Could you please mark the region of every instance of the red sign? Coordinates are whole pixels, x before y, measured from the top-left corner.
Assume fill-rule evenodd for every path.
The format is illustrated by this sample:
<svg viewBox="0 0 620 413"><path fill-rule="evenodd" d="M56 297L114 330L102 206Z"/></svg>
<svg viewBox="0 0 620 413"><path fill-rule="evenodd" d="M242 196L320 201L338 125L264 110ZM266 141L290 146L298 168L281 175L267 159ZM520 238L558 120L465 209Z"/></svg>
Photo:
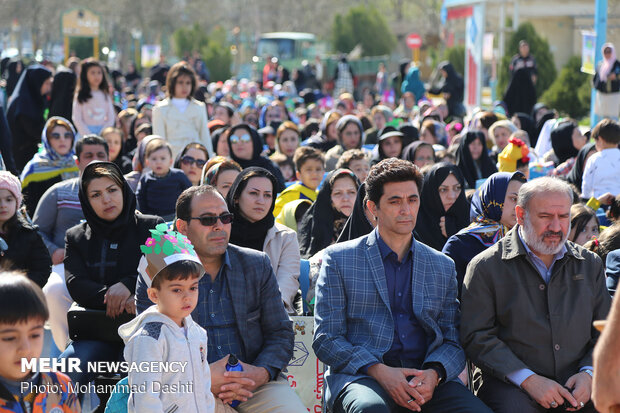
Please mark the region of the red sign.
<svg viewBox="0 0 620 413"><path fill-rule="evenodd" d="M420 36L416 33L412 33L407 36L406 41L407 47L411 49L416 49L420 48L422 44L422 40Z"/></svg>

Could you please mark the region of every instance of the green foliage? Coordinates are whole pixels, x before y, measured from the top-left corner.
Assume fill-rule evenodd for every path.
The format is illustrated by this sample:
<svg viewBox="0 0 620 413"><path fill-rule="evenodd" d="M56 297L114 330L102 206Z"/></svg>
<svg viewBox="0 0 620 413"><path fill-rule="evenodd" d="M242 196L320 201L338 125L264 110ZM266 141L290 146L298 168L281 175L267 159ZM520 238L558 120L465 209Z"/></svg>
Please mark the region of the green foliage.
<svg viewBox="0 0 620 413"><path fill-rule="evenodd" d="M182 27L176 30L173 34L173 42L176 55L181 58L195 51L199 51L211 75L210 81L226 80L230 78L232 58L228 44L226 40L226 32L222 27L217 26L208 34L196 23L190 27Z"/></svg>
<svg viewBox="0 0 620 413"><path fill-rule="evenodd" d="M498 94L502 97L510 80L509 64L513 56L518 53L520 40L526 40L530 46L530 52L536 59L538 75L536 85L537 96L541 96L547 89L555 79L557 74L554 63L554 59L547 41L539 36L531 23L527 22L520 25L507 42L505 47L506 55L502 58L499 70L498 89Z"/></svg>
<svg viewBox="0 0 620 413"><path fill-rule="evenodd" d="M347 53L351 51L357 44L361 44L363 56L376 56L390 53L396 44L396 39L389 27L383 15L374 8L368 8L364 6L358 6L350 9L344 17L339 14L335 16L332 28L332 43L335 50L340 52Z"/></svg>
<svg viewBox="0 0 620 413"><path fill-rule="evenodd" d="M455 46L450 48L445 49L442 57L442 61L446 60L450 62L454 68L456 72L464 76L465 66L465 46Z"/></svg>
<svg viewBox="0 0 620 413"><path fill-rule="evenodd" d="M562 69L559 75L543 95L540 100L550 107L557 109L561 113L566 114L573 118L579 119L583 116L587 115L590 109L590 102L591 80L590 76L580 71L581 63L581 58L574 55Z"/></svg>
<svg viewBox="0 0 620 413"><path fill-rule="evenodd" d="M69 50L75 52L75 54L78 58L83 59L93 56L93 38L83 37L70 37L69 42Z"/></svg>

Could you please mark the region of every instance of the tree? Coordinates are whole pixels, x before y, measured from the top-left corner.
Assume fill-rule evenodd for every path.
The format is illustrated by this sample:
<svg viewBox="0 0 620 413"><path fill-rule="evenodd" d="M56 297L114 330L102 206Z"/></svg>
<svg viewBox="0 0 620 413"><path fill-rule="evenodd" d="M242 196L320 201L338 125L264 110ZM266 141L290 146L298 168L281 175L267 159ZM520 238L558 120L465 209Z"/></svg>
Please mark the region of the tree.
<svg viewBox="0 0 620 413"><path fill-rule="evenodd" d="M555 79L557 74L555 67L554 60L547 41L539 36L531 23L527 22L520 25L517 30L511 36L506 45L506 55L502 58L499 70L498 89L498 95L503 96L511 77L509 67L512 56L518 52L520 40L526 40L530 47L530 52L536 59L538 76L537 77L536 88L537 96L541 96L552 83Z"/></svg>
<svg viewBox="0 0 620 413"><path fill-rule="evenodd" d="M464 76L465 64L465 46L454 46L445 50L443 54L442 60L446 60L450 62L454 68L456 72Z"/></svg>
<svg viewBox="0 0 620 413"><path fill-rule="evenodd" d="M396 44L396 40L384 18L374 7L368 8L364 6L358 6L350 9L344 17L337 13L334 19L334 23L332 27L332 43L335 50L344 53L348 53L359 43L362 48L362 55L367 56L372 56L388 54L392 51Z"/></svg>
<svg viewBox="0 0 620 413"><path fill-rule="evenodd" d="M540 100L550 107L556 109L561 113L569 115L570 117L578 119L588 114L590 109L591 77L580 71L581 65L581 58L577 56L573 56L562 69L559 75L543 95Z"/></svg>
<svg viewBox="0 0 620 413"><path fill-rule="evenodd" d="M187 28L181 27L172 34L175 53L179 58L183 58L187 55L191 55L195 51L199 51L211 75L210 80L212 81L225 80L230 78L231 72L230 68L232 61L229 46L226 40L226 32L221 26L217 26L207 35L197 22L192 26Z"/></svg>

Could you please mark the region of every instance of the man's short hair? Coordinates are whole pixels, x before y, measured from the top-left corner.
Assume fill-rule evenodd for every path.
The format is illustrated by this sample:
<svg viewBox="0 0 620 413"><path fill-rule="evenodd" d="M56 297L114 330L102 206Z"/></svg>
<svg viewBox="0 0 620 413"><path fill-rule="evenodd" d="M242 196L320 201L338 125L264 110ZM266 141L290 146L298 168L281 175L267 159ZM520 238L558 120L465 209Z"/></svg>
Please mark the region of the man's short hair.
<svg viewBox="0 0 620 413"><path fill-rule="evenodd" d="M109 157L109 148L107 142L101 137L95 134L88 134L78 140L76 144L76 155L78 159L79 159L83 150L83 145L100 145L104 147L105 152Z"/></svg>
<svg viewBox="0 0 620 413"><path fill-rule="evenodd" d="M187 260L181 260L171 264L162 269L153 279L151 287L159 290L163 281L186 280L191 277L193 279L197 279L205 272L201 265L193 261Z"/></svg>
<svg viewBox="0 0 620 413"><path fill-rule="evenodd" d="M401 182L414 181L420 193L423 181L423 176L418 167L408 161L395 158L389 158L383 160L371 168L365 183L366 187L366 194L365 201L370 200L379 206L379 201L383 194L383 189L385 184L395 182Z"/></svg>
<svg viewBox="0 0 620 413"><path fill-rule="evenodd" d="M302 166L309 160L312 159L316 160L320 162L324 165L325 161L324 155L318 150L312 147L307 146L297 147L294 154L293 161L295 164L296 171L300 171Z"/></svg>
<svg viewBox="0 0 620 413"><path fill-rule="evenodd" d="M357 160L364 160L368 161L368 159L363 151L359 149L351 149L344 152L339 159L337 163L335 169L339 169L343 168L350 169L350 163Z"/></svg>
<svg viewBox="0 0 620 413"><path fill-rule="evenodd" d="M573 191L569 185L564 181L558 178L550 177L541 177L530 181L522 185L519 191L518 196L517 205L526 210L528 209L528 205L532 198L540 194L559 193L566 195L572 206L573 200Z"/></svg>
<svg viewBox="0 0 620 413"><path fill-rule="evenodd" d="M189 223L191 216L192 218L191 201L197 196L205 194L210 194L219 197L223 200L224 199L214 186L202 184L204 185L192 186L181 193L177 200L175 209L177 218Z"/></svg>
<svg viewBox="0 0 620 413"><path fill-rule="evenodd" d="M172 149L169 143L165 141L162 139L153 139L147 143L145 150L145 158L148 158L155 152L162 149L167 149L171 157L172 155Z"/></svg>
<svg viewBox="0 0 620 413"><path fill-rule="evenodd" d="M0 323L4 324L13 325L33 319L39 319L44 323L49 317L49 313L45 297L40 287L22 273L15 271L2 271L0 274Z"/></svg>
<svg viewBox="0 0 620 413"><path fill-rule="evenodd" d="M607 118L599 122L593 129L591 134L593 139L596 140L600 138L609 143L618 144L620 143L620 125L616 121Z"/></svg>

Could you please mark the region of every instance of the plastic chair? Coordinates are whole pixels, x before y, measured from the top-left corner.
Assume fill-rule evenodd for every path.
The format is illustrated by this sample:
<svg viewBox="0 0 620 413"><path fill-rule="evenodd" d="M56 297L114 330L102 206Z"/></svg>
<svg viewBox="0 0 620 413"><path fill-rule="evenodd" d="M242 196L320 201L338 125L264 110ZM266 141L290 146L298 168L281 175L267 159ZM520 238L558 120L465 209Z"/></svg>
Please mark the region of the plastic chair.
<svg viewBox="0 0 620 413"><path fill-rule="evenodd" d="M300 259L300 271L299 282L301 291L303 307L303 314L307 314L309 311L307 300L307 296L309 288L310 282L309 276L310 268L310 262L306 259Z"/></svg>

